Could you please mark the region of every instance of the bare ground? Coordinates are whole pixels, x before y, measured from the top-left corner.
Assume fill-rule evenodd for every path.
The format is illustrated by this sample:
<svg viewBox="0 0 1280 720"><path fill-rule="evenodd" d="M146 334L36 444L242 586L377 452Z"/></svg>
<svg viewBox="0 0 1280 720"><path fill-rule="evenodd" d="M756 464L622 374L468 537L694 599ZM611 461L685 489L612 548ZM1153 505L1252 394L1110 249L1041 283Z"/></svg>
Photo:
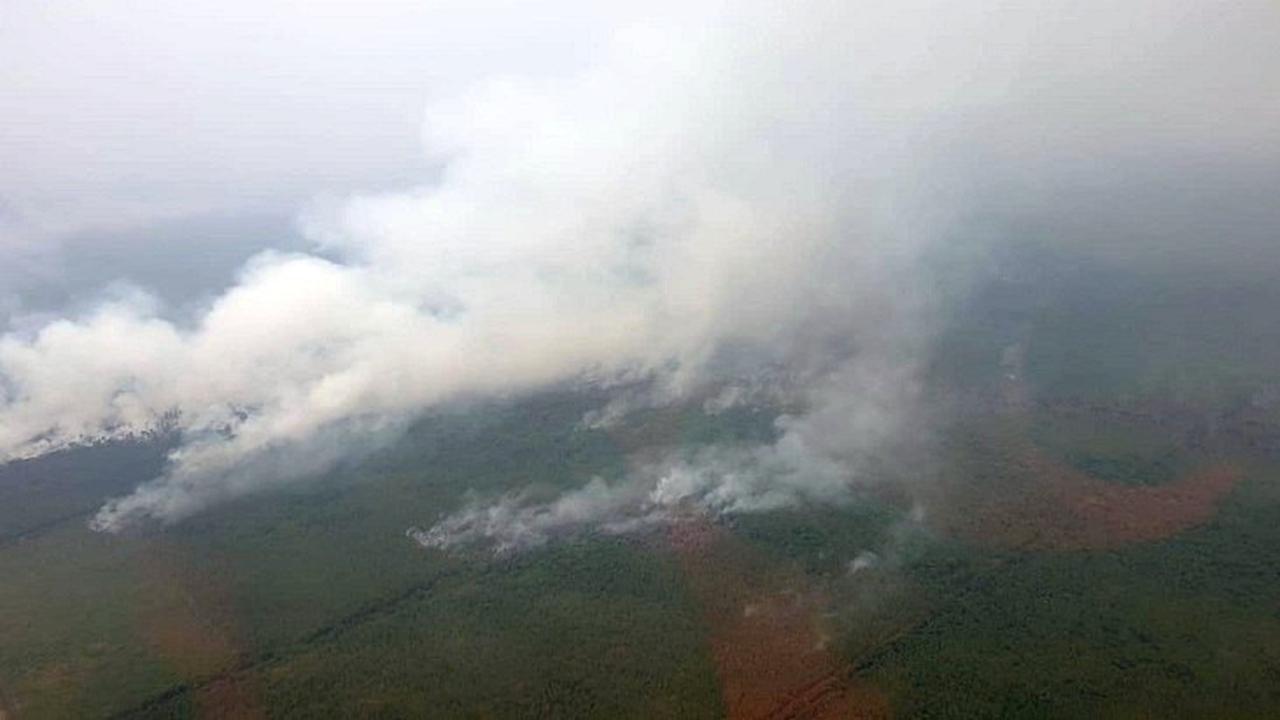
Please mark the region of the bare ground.
<svg viewBox="0 0 1280 720"><path fill-rule="evenodd" d="M990 547L1032 550L1101 550L1164 539L1209 521L1243 474L1238 466L1225 462L1209 463L1170 482L1156 486L1125 486L1101 480L1054 459L1027 441L1014 443L1005 462L993 465L1006 477L1002 484L974 489L958 484L943 489L942 501L931 503L942 510L933 520L943 531Z"/></svg>
<svg viewBox="0 0 1280 720"><path fill-rule="evenodd" d="M704 519L690 519L672 527L668 538L684 569L693 592L702 605L727 716L732 720L766 719L824 720L838 718L889 718L890 710L887 698L873 686L855 678L852 669L827 648L828 636L821 619L829 601L822 592L815 590L800 571L783 567L760 556L725 530Z"/></svg>

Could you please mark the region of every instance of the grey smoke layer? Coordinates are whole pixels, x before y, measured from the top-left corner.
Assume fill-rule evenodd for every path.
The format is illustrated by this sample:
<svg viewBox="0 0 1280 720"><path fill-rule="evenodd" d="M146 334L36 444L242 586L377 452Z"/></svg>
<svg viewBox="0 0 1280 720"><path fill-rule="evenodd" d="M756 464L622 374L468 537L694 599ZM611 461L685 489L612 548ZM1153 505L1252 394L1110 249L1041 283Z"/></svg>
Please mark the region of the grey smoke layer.
<svg viewBox="0 0 1280 720"><path fill-rule="evenodd" d="M1242 176L1276 178L1280 94L1276 87L1278 11L1272 3L1072 2L1052 0L997 7L919 0L902 3L807 2L779 7L742 4L673 26L643 25L620 30L587 72L483 82L429 109L424 135L428 151L447 160L440 180L410 191L357 198L311 210L303 222L320 253L263 253L191 325L174 325L145 296L121 296L88 312L0 338L0 460L29 457L81 442L136 434L174 416L185 439L165 474L101 509L94 526L109 531L148 518L171 522L223 499L310 474L327 461L383 439L424 409L462 397L528 390L558 382L651 377L675 400L703 386L727 355L750 358L760 368L785 367L806 412L787 420L776 443L656 476L637 490L595 484L529 515L518 503L473 509L422 536L439 545L474 532L506 542L504 522L539 538L557 524L688 502L726 511L766 509L801 500L841 502L873 461L922 424L919 387L937 296L930 267L943 248L951 258L976 217L1064 231L1064 239L1137 260L1198 258L1205 245L1163 220L1189 184L1153 188L1149 178L1194 160L1215 170L1202 175L1225 197ZM1252 248L1272 237L1256 229L1272 219L1258 194L1236 236ZM1143 197L1141 218L1101 198Z"/></svg>

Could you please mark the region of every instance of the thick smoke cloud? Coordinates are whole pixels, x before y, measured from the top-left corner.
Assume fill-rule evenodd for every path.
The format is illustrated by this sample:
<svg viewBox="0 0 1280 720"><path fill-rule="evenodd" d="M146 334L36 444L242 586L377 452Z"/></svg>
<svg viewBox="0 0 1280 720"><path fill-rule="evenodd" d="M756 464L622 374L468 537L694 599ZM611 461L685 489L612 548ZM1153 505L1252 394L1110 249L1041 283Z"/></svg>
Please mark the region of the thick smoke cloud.
<svg viewBox="0 0 1280 720"><path fill-rule="evenodd" d="M777 436L773 442L759 445L731 444L669 449L611 484L598 478L547 503L529 502L525 492L513 492L491 504L475 502L426 529L411 528L407 535L423 547L447 550L471 544L487 545L500 554L536 547L560 535L586 531L614 534L663 525L692 513L719 515L771 511L803 504L840 505L857 500L860 491L872 484L903 480L921 469L921 449L928 445L929 430L920 407L920 369L911 356L889 354L884 346L871 345L842 360L838 366L795 383L778 383L762 398L751 386L731 385L707 403L714 413L726 397L737 403L774 406L779 400L805 408L801 415L780 415L775 421Z"/></svg>
<svg viewBox="0 0 1280 720"><path fill-rule="evenodd" d="M505 520L545 537L563 519L580 524L596 511L687 502L732 512L846 498L866 466L921 427L919 373L926 359L935 294L927 267L938 248L955 244L974 213L1050 219L1094 197L1130 193L1155 171L1188 156L1274 168L1280 96L1256 67L1276 67L1276 10L1267 3L1208 4L1192 11L1165 2L1093 3L1046 1L992 9L950 2L806 3L784 9L736 6L702 23L621 31L592 69L571 77L491 80L429 110L424 143L446 165L439 180L416 190L314 207L304 221L319 254L262 254L192 325L174 325L146 295L120 297L84 315L0 338L0 462L175 423L184 437L167 473L101 509L94 526L111 531L147 517L171 522L218 501L313 472L342 454L381 441L427 407L470 396L523 391L556 382L656 377L674 398L696 388L731 356L756 368L786 368L807 411L786 421L775 444L709 460L614 495L595 485L546 508L476 508L441 527L501 539Z"/></svg>

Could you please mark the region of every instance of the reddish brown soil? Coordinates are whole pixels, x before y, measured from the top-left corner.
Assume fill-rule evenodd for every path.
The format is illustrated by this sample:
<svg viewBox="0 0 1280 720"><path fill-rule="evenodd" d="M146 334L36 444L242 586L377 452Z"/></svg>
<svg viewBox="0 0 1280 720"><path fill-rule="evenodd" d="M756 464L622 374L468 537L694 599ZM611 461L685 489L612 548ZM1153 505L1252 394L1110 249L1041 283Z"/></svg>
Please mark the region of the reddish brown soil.
<svg viewBox="0 0 1280 720"><path fill-rule="evenodd" d="M268 717L251 683L240 675L236 675L219 679L197 691L196 699L197 717L203 720L255 720Z"/></svg>
<svg viewBox="0 0 1280 720"><path fill-rule="evenodd" d="M1010 475L1008 483L998 489L984 488L985 498L950 497L942 504L947 513L940 521L948 532L994 547L1034 550L1098 550L1163 539L1209 521L1216 514L1218 504L1231 490L1243 474L1236 466L1224 463L1206 466L1173 482L1157 486L1123 486L1098 479L1053 460L1034 447L1022 447L1016 464L999 468Z"/></svg>
<svg viewBox="0 0 1280 720"><path fill-rule="evenodd" d="M216 581L217 574L206 567L197 567L179 546L156 542L149 549L147 572L151 587L156 588L155 603L140 614L140 631L153 651L168 662L188 681L195 683L223 672L234 666L242 653L228 592ZM265 715L252 688L240 676L232 675L201 687L195 693L196 718L261 718Z"/></svg>
<svg viewBox="0 0 1280 720"><path fill-rule="evenodd" d="M701 603L710 634L711 648L728 717L734 720L762 718L824 720L838 718L889 718L889 701L877 689L854 678L851 669L829 651L821 619L828 598L811 588L800 571L781 567L761 557L724 530L705 520L691 519L674 526L668 535L696 597Z"/></svg>
<svg viewBox="0 0 1280 720"><path fill-rule="evenodd" d="M936 488L931 505L939 511L930 520L942 530L992 547L1037 550L1099 550L1164 539L1209 521L1244 473L1232 463L1208 464L1170 483L1154 486L1117 485L1091 476L1047 455L1023 435L1020 428L1031 411L1030 395L1021 378L1020 359L1011 379L1002 389L1000 415L1013 424L985 438L977 465L958 472L958 484ZM1202 422L1194 407L1146 402L1136 406L1092 403L1060 403L1053 411L1088 418L1121 418L1161 428L1185 436ZM971 483L973 477L987 477L986 483Z"/></svg>

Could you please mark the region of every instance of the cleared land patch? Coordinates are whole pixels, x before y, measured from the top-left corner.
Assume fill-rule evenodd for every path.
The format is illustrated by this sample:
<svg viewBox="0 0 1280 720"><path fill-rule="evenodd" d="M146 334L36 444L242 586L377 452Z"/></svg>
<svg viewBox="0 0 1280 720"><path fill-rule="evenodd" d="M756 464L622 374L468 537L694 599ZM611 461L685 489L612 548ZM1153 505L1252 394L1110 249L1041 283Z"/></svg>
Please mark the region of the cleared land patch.
<svg viewBox="0 0 1280 720"><path fill-rule="evenodd" d="M691 519L674 526L668 535L694 594L702 605L727 716L732 720L763 718L790 718L819 720L829 718L886 718L891 715L887 698L871 685L855 678L852 669L829 649L830 634L822 619L829 599L807 581L803 573L767 560L723 529L703 519Z"/></svg>
<svg viewBox="0 0 1280 720"><path fill-rule="evenodd" d="M1206 462L1168 482L1151 485L1120 484L1083 472L1025 440L1004 438L984 448L988 481L974 488L958 482L944 488L939 523L946 532L993 548L1035 550L1102 550L1164 539L1211 520L1218 506L1244 475L1240 467L1224 461Z"/></svg>

